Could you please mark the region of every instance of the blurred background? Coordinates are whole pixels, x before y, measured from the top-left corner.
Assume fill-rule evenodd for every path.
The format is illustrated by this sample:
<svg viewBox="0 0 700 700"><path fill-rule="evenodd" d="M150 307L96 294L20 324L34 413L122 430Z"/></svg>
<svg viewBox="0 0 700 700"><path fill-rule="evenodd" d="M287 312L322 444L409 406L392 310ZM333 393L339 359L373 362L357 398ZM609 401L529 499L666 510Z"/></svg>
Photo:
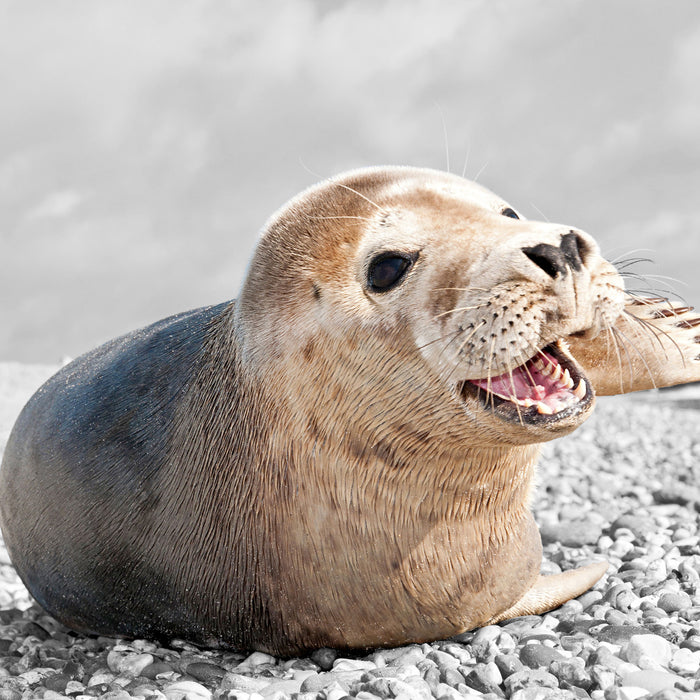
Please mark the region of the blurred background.
<svg viewBox="0 0 700 700"><path fill-rule="evenodd" d="M408 164L464 172L500 194L527 216L575 225L594 235L610 259L629 254L654 259L639 266L641 272L677 278L670 286L689 302L700 303L700 4L695 0L656 1L510 0L371 0L195 1L151 0L0 0L0 359L49 364L76 355L112 337L175 312L236 297L259 231L268 216L304 186L349 168L380 164ZM635 287L666 289L667 280L654 278Z"/></svg>

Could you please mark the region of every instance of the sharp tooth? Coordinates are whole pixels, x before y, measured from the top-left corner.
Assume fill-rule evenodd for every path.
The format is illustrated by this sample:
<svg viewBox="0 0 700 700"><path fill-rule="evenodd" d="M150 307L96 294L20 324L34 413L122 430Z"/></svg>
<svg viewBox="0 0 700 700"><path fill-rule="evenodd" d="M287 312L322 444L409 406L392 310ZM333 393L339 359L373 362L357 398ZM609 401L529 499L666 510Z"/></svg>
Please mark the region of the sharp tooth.
<svg viewBox="0 0 700 700"><path fill-rule="evenodd" d="M544 403L542 402L538 402L537 405L537 409L538 413L547 415L551 415L554 413L553 409L548 406Z"/></svg>
<svg viewBox="0 0 700 700"><path fill-rule="evenodd" d="M580 400L584 398L586 394L586 387L585 382L582 378L577 387L573 390L573 394Z"/></svg>
<svg viewBox="0 0 700 700"><path fill-rule="evenodd" d="M561 367L558 363L554 368L552 374L552 378L557 381L562 377L562 371Z"/></svg>
<svg viewBox="0 0 700 700"><path fill-rule="evenodd" d="M569 389L573 389L574 385L572 380L568 369L565 369L564 371L562 380L565 386Z"/></svg>
<svg viewBox="0 0 700 700"><path fill-rule="evenodd" d="M545 376L550 376L553 370L553 365L548 362L542 362L543 366L540 371Z"/></svg>

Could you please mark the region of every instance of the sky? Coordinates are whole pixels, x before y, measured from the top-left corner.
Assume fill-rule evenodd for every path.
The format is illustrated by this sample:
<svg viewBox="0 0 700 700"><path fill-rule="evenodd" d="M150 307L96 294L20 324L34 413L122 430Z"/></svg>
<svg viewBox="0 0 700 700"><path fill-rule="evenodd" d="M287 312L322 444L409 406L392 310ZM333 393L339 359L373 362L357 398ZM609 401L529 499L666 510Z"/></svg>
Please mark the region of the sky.
<svg viewBox="0 0 700 700"><path fill-rule="evenodd" d="M696 0L654 1L515 0L247 0L0 0L0 360L50 364L75 356L108 339L178 311L235 298L262 225L287 199L312 183L354 167L401 163L462 172L500 194L528 217L578 226L596 237L608 258L631 255L652 258L637 269L651 278L636 289L665 288L667 281L686 301L700 305L700 220L700 4Z"/></svg>

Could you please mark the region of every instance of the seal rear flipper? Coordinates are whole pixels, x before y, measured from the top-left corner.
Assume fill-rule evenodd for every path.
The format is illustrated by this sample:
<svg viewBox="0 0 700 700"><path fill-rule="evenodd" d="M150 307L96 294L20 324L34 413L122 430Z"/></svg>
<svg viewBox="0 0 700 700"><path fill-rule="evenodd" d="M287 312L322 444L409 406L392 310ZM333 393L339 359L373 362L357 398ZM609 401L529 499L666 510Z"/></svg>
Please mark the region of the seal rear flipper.
<svg viewBox="0 0 700 700"><path fill-rule="evenodd" d="M598 395L611 395L700 381L700 316L691 308L660 298L637 298L627 305L611 328L603 329L594 339L577 334L566 339L570 351L583 368Z"/></svg>
<svg viewBox="0 0 700 700"><path fill-rule="evenodd" d="M519 600L512 607L490 619L488 624L493 624L505 620L524 615L539 615L554 609L566 602L581 595L590 588L601 578L608 568L608 562L602 561L558 574L544 576L540 575L531 589Z"/></svg>

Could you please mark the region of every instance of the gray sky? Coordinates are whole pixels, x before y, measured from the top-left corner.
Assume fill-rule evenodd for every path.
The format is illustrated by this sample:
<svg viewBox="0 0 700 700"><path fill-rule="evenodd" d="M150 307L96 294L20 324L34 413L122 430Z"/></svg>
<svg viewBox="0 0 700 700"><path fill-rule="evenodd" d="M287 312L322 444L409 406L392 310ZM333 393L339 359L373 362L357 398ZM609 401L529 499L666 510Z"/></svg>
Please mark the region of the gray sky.
<svg viewBox="0 0 700 700"><path fill-rule="evenodd" d="M407 164L447 169L444 130L449 144L449 167L497 191L527 216L580 226L596 237L610 258L646 247L656 262L640 270L682 279L688 286L673 285L690 302L700 304L700 223L700 4L695 0L667 2L555 0L356 1L300 0L253 2L146 0L0 0L0 361L53 362L171 313L235 297L258 233L268 216L299 190L320 179L353 167L381 164Z"/></svg>

